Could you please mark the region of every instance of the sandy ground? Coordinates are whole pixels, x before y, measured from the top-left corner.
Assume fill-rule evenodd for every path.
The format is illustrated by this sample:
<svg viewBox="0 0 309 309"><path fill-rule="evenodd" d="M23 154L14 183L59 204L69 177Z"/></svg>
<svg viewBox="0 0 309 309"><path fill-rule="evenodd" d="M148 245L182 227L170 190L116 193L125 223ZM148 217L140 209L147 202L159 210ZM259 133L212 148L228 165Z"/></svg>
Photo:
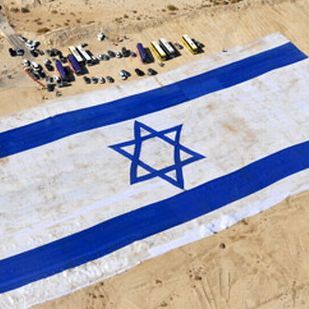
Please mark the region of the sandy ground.
<svg viewBox="0 0 309 309"><path fill-rule="evenodd" d="M309 196L308 192L288 200L268 211L255 217L242 222L231 228L214 236L179 249L147 262L125 273L55 301L37 307L39 308L158 308L162 307L175 308L307 308L309 301L309 269L307 261L309 256L308 236ZM280 32L290 39L305 52L309 55L309 33L308 28L309 0L284 1L273 3L266 1L244 1L231 5L226 4L222 1L175 1L178 10L167 10L167 1L86 1L87 7L81 0L77 6L75 1L56 1L52 2L41 1L44 5L29 6L31 13L23 13L11 9L24 7L26 2L7 1L8 7L7 14L11 23L17 32L31 34L43 26L54 30L43 37L35 34L31 35L45 40L45 47L52 41L64 50L70 43L82 40L87 41L94 54L111 48L134 47L137 41L147 42L162 36L177 42L185 31L206 45L205 53L217 52L235 45L243 44L273 32ZM38 88L22 73L16 58L10 59L7 54L8 44L4 37L0 37L0 115L5 115L39 104L44 104L45 100L56 96ZM91 68L90 76L99 74L116 76L121 68L130 70L141 65L136 58L129 61L114 60ZM79 77L74 86L61 90L62 95L70 95L96 89L100 87L112 87L108 85L96 85L86 86ZM169 70L196 58L185 51L182 56L169 62L161 69L157 63L149 65L160 72ZM106 42L97 43L94 32L105 27L112 39ZM126 34L129 39L115 47L111 41ZM85 25L83 35L78 37L77 25ZM118 77L116 84L121 82ZM106 9L106 3L111 4Z"/></svg>

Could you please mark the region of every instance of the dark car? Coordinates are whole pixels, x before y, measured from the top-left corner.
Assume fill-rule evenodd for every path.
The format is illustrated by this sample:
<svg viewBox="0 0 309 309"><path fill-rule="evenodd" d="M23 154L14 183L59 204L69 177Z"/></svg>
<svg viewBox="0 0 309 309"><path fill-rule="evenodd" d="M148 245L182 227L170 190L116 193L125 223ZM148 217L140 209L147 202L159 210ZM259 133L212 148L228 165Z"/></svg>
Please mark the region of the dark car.
<svg viewBox="0 0 309 309"><path fill-rule="evenodd" d="M62 56L59 56L60 61L64 64L67 63L67 58L65 56L61 55Z"/></svg>
<svg viewBox="0 0 309 309"><path fill-rule="evenodd" d="M90 84L91 83L91 79L89 77L85 76L84 75L83 80L84 80L86 84Z"/></svg>
<svg viewBox="0 0 309 309"><path fill-rule="evenodd" d="M38 73L40 77L40 78L45 79L46 77L46 73L42 70L38 72Z"/></svg>
<svg viewBox="0 0 309 309"><path fill-rule="evenodd" d="M113 83L114 81L113 77L109 76L107 76L106 79L109 83Z"/></svg>
<svg viewBox="0 0 309 309"><path fill-rule="evenodd" d="M49 71L54 71L54 68L52 64L45 64L46 69Z"/></svg>
<svg viewBox="0 0 309 309"><path fill-rule="evenodd" d="M14 57L18 55L17 54L16 50L12 49L14 48L9 48L8 50L10 54L10 56Z"/></svg>
<svg viewBox="0 0 309 309"><path fill-rule="evenodd" d="M60 56L62 54L61 51L55 48L51 48L53 49L46 50L46 54L47 52L48 56L52 57L55 57L59 55Z"/></svg>
<svg viewBox="0 0 309 309"><path fill-rule="evenodd" d="M98 78L96 77L92 77L91 80L93 84L97 84L98 82Z"/></svg>
<svg viewBox="0 0 309 309"><path fill-rule="evenodd" d="M146 75L145 74L141 69L137 68L136 67L135 72L136 74L141 77L142 76Z"/></svg>
<svg viewBox="0 0 309 309"><path fill-rule="evenodd" d="M33 57L38 57L38 55L39 55L37 50L31 50L30 52Z"/></svg>
<svg viewBox="0 0 309 309"><path fill-rule="evenodd" d="M107 53L110 58L114 58L116 55L114 51L110 50L108 50Z"/></svg>
<svg viewBox="0 0 309 309"><path fill-rule="evenodd" d="M48 92L53 92L55 88L55 84L49 83L48 82L47 87Z"/></svg>
<svg viewBox="0 0 309 309"><path fill-rule="evenodd" d="M121 50L122 55L125 57L129 57L131 53L131 51L125 47L124 46Z"/></svg>
<svg viewBox="0 0 309 309"><path fill-rule="evenodd" d="M157 73L158 72L153 69L151 68L150 67L147 71L147 75L150 76L156 75Z"/></svg>

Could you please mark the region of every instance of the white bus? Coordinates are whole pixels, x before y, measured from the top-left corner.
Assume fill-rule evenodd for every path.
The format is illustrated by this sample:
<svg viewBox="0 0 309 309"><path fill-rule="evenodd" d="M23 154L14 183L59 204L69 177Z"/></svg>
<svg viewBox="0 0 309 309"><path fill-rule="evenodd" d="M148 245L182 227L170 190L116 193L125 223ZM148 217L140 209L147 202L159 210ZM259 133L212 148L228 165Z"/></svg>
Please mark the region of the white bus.
<svg viewBox="0 0 309 309"><path fill-rule="evenodd" d="M71 54L75 57L78 62L83 62L83 59L79 52L77 51L76 47L72 46L71 46L68 48Z"/></svg>
<svg viewBox="0 0 309 309"><path fill-rule="evenodd" d="M159 43L160 42L152 41L151 44L151 48L154 53L159 60L162 61L163 61L167 60L167 55L166 53L162 48Z"/></svg>
<svg viewBox="0 0 309 309"><path fill-rule="evenodd" d="M195 42L191 39L189 35L185 34L182 36L182 40L184 44L191 53L196 54L200 51L199 48Z"/></svg>
<svg viewBox="0 0 309 309"><path fill-rule="evenodd" d="M90 54L80 45L79 44L76 48L80 54L86 62L88 64L92 64L93 62L93 60Z"/></svg>
<svg viewBox="0 0 309 309"><path fill-rule="evenodd" d="M172 45L165 39L164 38L160 38L159 42L163 49L166 53L168 56L169 57L171 58L176 56L176 51Z"/></svg>

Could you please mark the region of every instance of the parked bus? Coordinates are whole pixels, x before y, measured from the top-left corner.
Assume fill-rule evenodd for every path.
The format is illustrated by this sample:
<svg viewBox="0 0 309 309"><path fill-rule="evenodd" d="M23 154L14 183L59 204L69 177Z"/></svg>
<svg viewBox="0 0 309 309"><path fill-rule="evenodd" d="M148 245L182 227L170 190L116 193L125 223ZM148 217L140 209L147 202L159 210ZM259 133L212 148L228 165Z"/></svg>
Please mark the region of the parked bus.
<svg viewBox="0 0 309 309"><path fill-rule="evenodd" d="M160 42L152 41L151 43L151 47L153 51L156 56L160 61L164 61L167 60L167 55L166 53L162 48L159 43Z"/></svg>
<svg viewBox="0 0 309 309"><path fill-rule="evenodd" d="M182 36L182 40L184 44L191 53L195 54L199 53L200 50L196 43L191 39L189 35L185 34Z"/></svg>
<svg viewBox="0 0 309 309"><path fill-rule="evenodd" d="M76 48L85 61L86 63L91 65L93 63L92 59L93 60L90 54L80 45L76 47Z"/></svg>
<svg viewBox="0 0 309 309"><path fill-rule="evenodd" d="M65 69L62 64L60 60L57 59L55 62L56 67L58 71L62 81L67 81L68 77L67 71Z"/></svg>
<svg viewBox="0 0 309 309"><path fill-rule="evenodd" d="M159 41L161 46L168 56L170 58L172 58L176 56L176 50L174 48L166 39L162 38Z"/></svg>
<svg viewBox="0 0 309 309"><path fill-rule="evenodd" d="M83 59L79 52L77 51L76 47L72 46L71 46L68 48L70 52L75 58L78 62L83 62Z"/></svg>
<svg viewBox="0 0 309 309"><path fill-rule="evenodd" d="M145 63L149 62L148 61L148 55L143 45L141 44L143 43L138 43L136 47L142 62Z"/></svg>
<svg viewBox="0 0 309 309"><path fill-rule="evenodd" d="M74 72L75 74L79 75L83 73L83 71L80 65L80 64L73 55L69 54L67 57L67 59L69 63L71 68Z"/></svg>

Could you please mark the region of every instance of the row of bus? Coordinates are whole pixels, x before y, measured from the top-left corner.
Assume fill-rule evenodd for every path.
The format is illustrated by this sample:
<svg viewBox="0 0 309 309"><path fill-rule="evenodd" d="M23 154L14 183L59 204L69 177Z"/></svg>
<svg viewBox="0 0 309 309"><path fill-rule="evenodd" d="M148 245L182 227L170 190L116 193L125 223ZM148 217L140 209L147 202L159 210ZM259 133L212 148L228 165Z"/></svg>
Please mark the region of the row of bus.
<svg viewBox="0 0 309 309"><path fill-rule="evenodd" d="M150 44L151 49L153 53L157 58L158 60L163 61L176 57L178 55L178 51L176 50L175 46L163 38L162 38L157 41L152 41ZM189 35L185 34L182 37L182 41L184 45L191 53L196 54L200 52L201 50L200 46L189 36ZM149 62L149 53L145 47L140 43L137 44L137 49L141 59L143 63L145 63Z"/></svg>
<svg viewBox="0 0 309 309"><path fill-rule="evenodd" d="M83 64L93 64L94 60L93 56L80 45L78 46L70 46L69 49L70 53L66 58L72 70L76 75L80 75L84 73L84 68ZM63 81L68 81L69 76L68 72L64 66L63 66L61 61L57 59L56 61L55 59L55 65L58 72L60 76Z"/></svg>
<svg viewBox="0 0 309 309"><path fill-rule="evenodd" d="M97 60L89 51L85 50L83 46L81 45L77 45L79 46L70 46L69 49L70 53L74 56L78 63L85 63L88 65L92 65L98 62L97 61Z"/></svg>
<svg viewBox="0 0 309 309"><path fill-rule="evenodd" d="M70 52L67 58L67 60L73 72L78 75L83 74L84 70L84 64L91 65L95 64L97 60L94 56L81 45L76 46L71 46L68 48ZM175 57L178 55L178 51L173 44L161 37L158 41L153 41L149 44L152 52L160 61L164 61ZM182 37L182 41L184 45L191 53L196 54L201 51L200 47L189 35L185 34ZM137 43L137 50L143 63L149 62L150 55L150 51L144 47L141 43ZM68 80L68 73L59 60L56 60L55 64L60 76L63 80Z"/></svg>

